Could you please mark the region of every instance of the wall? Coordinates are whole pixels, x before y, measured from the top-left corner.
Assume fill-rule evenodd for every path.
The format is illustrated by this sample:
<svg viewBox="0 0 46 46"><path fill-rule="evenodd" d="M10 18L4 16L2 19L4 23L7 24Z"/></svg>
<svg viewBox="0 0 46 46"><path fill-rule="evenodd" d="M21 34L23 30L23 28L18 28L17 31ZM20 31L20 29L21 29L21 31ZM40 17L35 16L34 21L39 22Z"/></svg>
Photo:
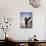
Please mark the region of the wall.
<svg viewBox="0 0 46 46"><path fill-rule="evenodd" d="M13 19L12 25L10 31L7 32L11 35L9 36L12 37L15 39L16 37L16 40L28 40L30 38L28 37L32 37L35 33L36 34L38 39L40 40L44 40L45 38L45 29L46 31L45 26L45 18L46 12L45 14L46 10L45 8L40 8L42 7L38 8L32 8L30 5L28 0L0 0L0 18L5 16L8 17L12 17ZM31 29L21 29L20 26L20 12L22 11L29 11L33 13L33 28ZM1 33L5 34L1 31L0 30L0 35L3 35ZM0 36L0 39L4 38L3 39L5 38L1 36Z"/></svg>

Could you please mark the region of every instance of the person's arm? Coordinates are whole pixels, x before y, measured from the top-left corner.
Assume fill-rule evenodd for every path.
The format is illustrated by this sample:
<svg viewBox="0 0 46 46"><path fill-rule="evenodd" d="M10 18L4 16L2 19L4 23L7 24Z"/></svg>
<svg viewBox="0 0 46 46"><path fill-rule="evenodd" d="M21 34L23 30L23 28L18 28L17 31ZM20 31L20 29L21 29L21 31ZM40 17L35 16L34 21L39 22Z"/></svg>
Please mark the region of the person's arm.
<svg viewBox="0 0 46 46"><path fill-rule="evenodd" d="M28 22L31 18L31 15L28 19Z"/></svg>

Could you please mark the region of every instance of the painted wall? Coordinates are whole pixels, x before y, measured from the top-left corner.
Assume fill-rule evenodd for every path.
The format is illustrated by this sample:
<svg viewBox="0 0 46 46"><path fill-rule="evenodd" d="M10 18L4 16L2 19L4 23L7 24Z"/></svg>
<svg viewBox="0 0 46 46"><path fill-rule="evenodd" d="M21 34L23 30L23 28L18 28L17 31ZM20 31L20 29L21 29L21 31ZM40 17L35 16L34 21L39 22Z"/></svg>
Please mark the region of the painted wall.
<svg viewBox="0 0 46 46"><path fill-rule="evenodd" d="M45 39L46 35L45 37L46 32L45 34L46 27L45 29L46 25L45 27L46 22L45 24L46 19L45 21L46 12L45 14L46 10L46 8L44 8L45 6L41 8L42 7L38 8L32 8L30 5L28 0L0 0L0 19L5 16L8 17L12 17L13 18L12 22L13 20L12 25L10 29L10 31L6 32L11 35L9 36L14 38L12 39L21 40L28 40L30 36L31 38L35 33L37 35L37 39L41 40L45 40L46 38ZM22 11L29 11L33 13L33 28L31 29L21 29L20 26L20 12ZM3 31L0 30L0 36L1 34L0 39L4 39L4 37L1 37L4 35ZM2 35L2 33L3 33L3 34Z"/></svg>

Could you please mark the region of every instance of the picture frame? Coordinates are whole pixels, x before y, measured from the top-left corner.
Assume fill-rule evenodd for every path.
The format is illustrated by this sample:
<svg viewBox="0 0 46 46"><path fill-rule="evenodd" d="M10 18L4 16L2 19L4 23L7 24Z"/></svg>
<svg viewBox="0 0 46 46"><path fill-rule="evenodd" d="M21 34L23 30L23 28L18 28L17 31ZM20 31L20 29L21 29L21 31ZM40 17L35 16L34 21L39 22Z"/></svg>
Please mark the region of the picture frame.
<svg viewBox="0 0 46 46"><path fill-rule="evenodd" d="M32 28L32 12L20 12L20 28Z"/></svg>

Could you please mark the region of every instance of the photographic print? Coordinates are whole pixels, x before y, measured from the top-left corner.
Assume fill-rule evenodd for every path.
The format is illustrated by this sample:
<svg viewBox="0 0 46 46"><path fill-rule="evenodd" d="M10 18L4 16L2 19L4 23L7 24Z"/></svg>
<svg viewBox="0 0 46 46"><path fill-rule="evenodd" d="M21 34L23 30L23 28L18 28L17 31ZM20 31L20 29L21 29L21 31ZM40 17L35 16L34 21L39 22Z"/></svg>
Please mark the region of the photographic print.
<svg viewBox="0 0 46 46"><path fill-rule="evenodd" d="M23 28L32 28L32 12L20 12L20 27Z"/></svg>

